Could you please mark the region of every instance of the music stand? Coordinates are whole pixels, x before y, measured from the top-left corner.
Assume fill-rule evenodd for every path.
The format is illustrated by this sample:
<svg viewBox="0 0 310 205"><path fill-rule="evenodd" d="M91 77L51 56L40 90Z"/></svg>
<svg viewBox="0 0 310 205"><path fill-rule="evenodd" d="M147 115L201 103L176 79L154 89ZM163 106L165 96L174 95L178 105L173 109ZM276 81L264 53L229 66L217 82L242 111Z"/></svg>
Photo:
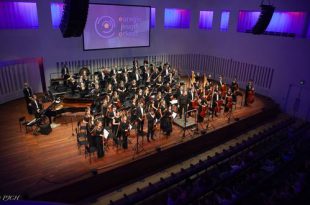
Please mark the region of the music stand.
<svg viewBox="0 0 310 205"><path fill-rule="evenodd" d="M133 147L132 149L134 152L132 160L133 159L134 159L136 155L138 155L140 152L145 151L143 144L143 140L142 142L139 142L139 137L138 130L136 127L136 143ZM142 136L143 138L143 135Z"/></svg>

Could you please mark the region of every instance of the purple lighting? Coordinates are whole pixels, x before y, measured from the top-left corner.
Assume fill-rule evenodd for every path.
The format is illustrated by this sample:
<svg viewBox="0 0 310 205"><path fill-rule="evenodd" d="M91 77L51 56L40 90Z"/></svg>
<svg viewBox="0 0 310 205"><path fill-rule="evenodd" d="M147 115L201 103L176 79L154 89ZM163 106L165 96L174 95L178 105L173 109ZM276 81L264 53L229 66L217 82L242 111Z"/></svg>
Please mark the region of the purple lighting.
<svg viewBox="0 0 310 205"><path fill-rule="evenodd" d="M164 22L165 28L190 28L190 11L185 9L174 9L166 8L165 11Z"/></svg>
<svg viewBox="0 0 310 205"><path fill-rule="evenodd" d="M310 40L310 21L308 27L307 38L309 38Z"/></svg>
<svg viewBox="0 0 310 205"><path fill-rule="evenodd" d="M156 8L151 8L151 28L154 28L156 24Z"/></svg>
<svg viewBox="0 0 310 205"><path fill-rule="evenodd" d="M28 2L0 2L0 29L37 29L39 26L38 21L37 8L36 3Z"/></svg>
<svg viewBox="0 0 310 205"><path fill-rule="evenodd" d="M228 11L223 11L221 15L220 30L223 31L228 31L229 20L230 12Z"/></svg>
<svg viewBox="0 0 310 205"><path fill-rule="evenodd" d="M252 29L256 23L259 17L260 13L259 11L254 12L252 11L240 11L238 17L238 22L237 31L240 32L245 32Z"/></svg>
<svg viewBox="0 0 310 205"><path fill-rule="evenodd" d="M51 10L52 24L54 28L59 28L59 24L60 25L63 13L64 4L63 3L59 3L53 2L51 4Z"/></svg>
<svg viewBox="0 0 310 205"><path fill-rule="evenodd" d="M271 21L266 30L268 32L272 32L281 33L294 34L297 36L302 36L305 24L306 14L305 12L275 12L272 17ZM238 21L238 26L237 31L240 32L246 32L252 29L253 27L256 23L259 17L260 13L260 12L245 11L241 11L239 12Z"/></svg>
<svg viewBox="0 0 310 205"><path fill-rule="evenodd" d="M213 11L200 11L199 22L199 28L202 29L212 29L213 15Z"/></svg>

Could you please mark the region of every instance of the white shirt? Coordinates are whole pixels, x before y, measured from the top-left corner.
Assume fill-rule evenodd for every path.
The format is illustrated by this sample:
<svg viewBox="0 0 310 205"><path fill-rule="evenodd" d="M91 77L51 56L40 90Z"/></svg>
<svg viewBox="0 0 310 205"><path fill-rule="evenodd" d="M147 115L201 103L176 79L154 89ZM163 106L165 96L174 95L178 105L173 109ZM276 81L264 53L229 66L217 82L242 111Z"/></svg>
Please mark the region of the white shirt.
<svg viewBox="0 0 310 205"><path fill-rule="evenodd" d="M141 111L142 116L144 114L143 109L144 108L140 107Z"/></svg>

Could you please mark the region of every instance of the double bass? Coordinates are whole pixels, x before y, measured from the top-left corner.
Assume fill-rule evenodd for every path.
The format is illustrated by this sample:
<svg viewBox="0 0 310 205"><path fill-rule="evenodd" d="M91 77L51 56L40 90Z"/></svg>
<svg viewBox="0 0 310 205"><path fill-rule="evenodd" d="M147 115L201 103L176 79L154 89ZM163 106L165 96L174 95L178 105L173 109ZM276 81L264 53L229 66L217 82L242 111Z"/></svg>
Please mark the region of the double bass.
<svg viewBox="0 0 310 205"><path fill-rule="evenodd" d="M247 99L246 99L248 104L250 104L254 103L254 89L253 91L252 89L248 91L247 95Z"/></svg>
<svg viewBox="0 0 310 205"><path fill-rule="evenodd" d="M249 83L246 88L247 96L246 98L247 104L251 104L254 103L254 90L253 86L252 81L249 81Z"/></svg>

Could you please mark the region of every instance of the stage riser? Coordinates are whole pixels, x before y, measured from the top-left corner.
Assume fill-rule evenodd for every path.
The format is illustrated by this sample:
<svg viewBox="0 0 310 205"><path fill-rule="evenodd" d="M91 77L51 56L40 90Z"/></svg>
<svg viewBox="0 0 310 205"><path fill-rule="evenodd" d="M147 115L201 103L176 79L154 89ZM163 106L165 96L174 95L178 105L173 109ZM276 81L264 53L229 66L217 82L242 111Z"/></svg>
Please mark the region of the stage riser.
<svg viewBox="0 0 310 205"><path fill-rule="evenodd" d="M253 116L247 118L241 119L237 122L229 125L223 128L188 141L168 149L160 151L154 154L130 163L121 167L116 168L112 170L72 184L51 192L33 198L34 200L47 201L54 201L68 203L75 203L94 195L111 191L122 185L129 184L139 179L178 163L209 149L232 139L250 129L256 127L262 123L275 117L279 111L276 106L272 106Z"/></svg>

